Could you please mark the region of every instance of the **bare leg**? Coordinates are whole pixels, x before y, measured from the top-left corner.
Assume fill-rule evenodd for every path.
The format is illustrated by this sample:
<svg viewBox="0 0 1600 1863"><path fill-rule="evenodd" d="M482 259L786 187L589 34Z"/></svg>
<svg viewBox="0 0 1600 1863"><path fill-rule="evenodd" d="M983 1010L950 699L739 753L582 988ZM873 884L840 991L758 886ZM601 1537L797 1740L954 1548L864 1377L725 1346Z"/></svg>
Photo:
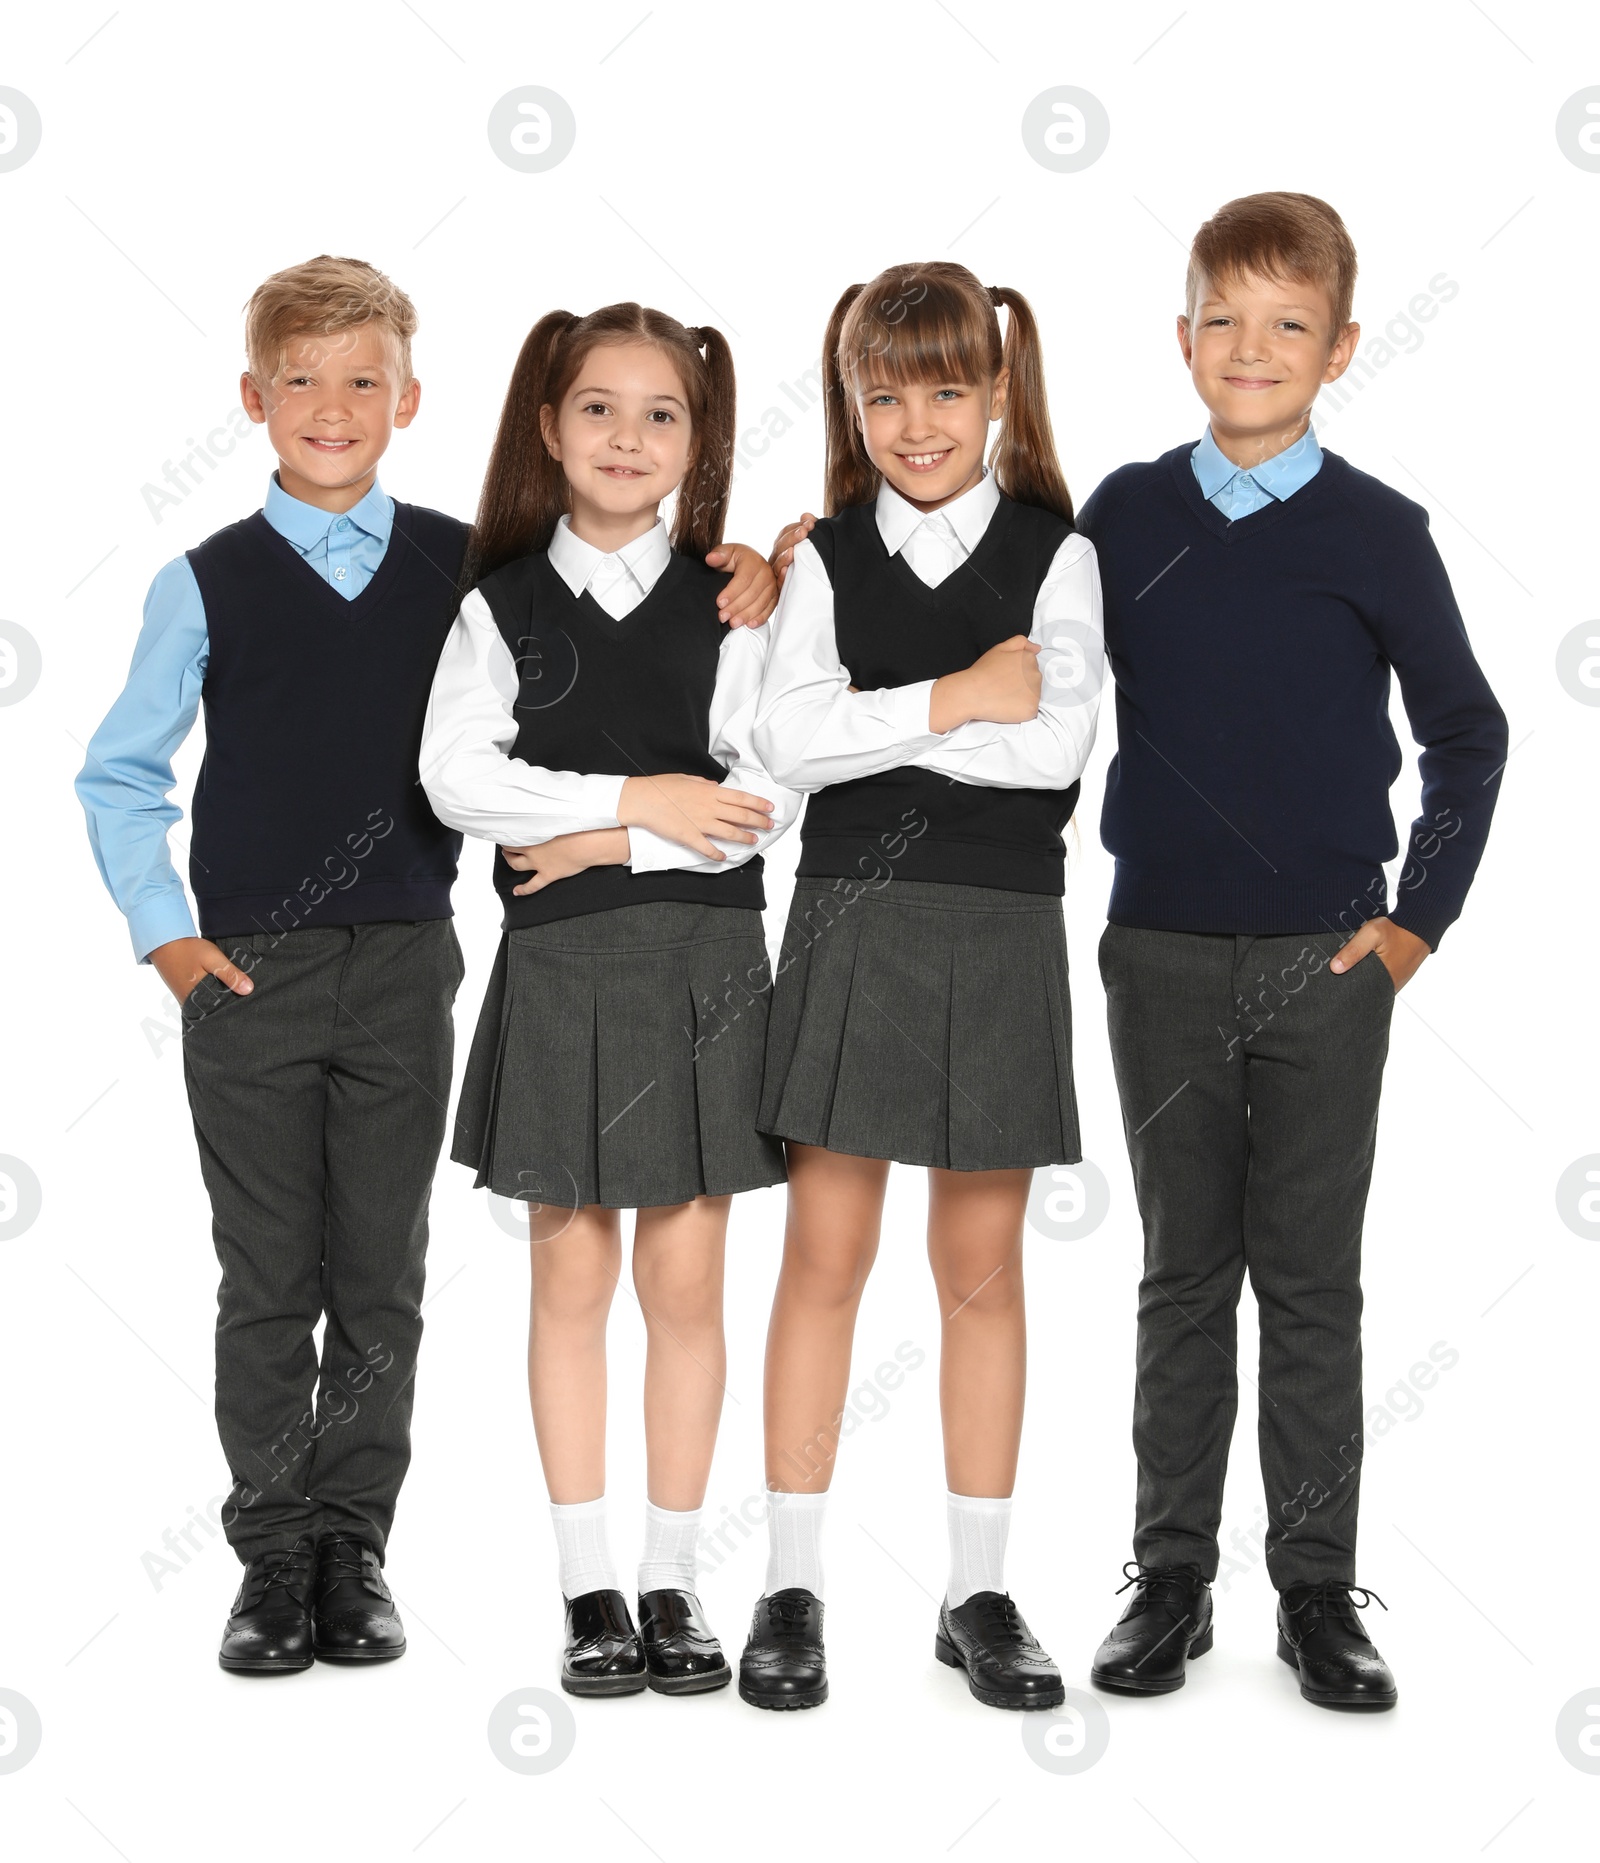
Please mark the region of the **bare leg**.
<svg viewBox="0 0 1600 1863"><path fill-rule="evenodd" d="M948 1488L954 1493L980 1497L1009 1497L1014 1485L1023 1413L1026 1363L1026 1331L1022 1263L1023 1226L1032 1173L1027 1170L962 1171L929 1170L928 1250L942 1314L940 1389Z"/></svg>
<svg viewBox="0 0 1600 1863"><path fill-rule="evenodd" d="M549 1495L553 1503L568 1504L598 1499L605 1490L606 1323L620 1268L620 1213L589 1205L574 1212L530 1205L531 1276L529 1344L529 1391L536 1437Z"/></svg>
<svg viewBox="0 0 1600 1863"><path fill-rule="evenodd" d="M861 1296L877 1251L889 1163L835 1153L817 1147L788 1144L789 1203L783 1259L769 1327L765 1366L765 1434L767 1486L778 1491L813 1493L825 1491L830 1484L848 1383L854 1329Z"/></svg>
<svg viewBox="0 0 1600 1863"><path fill-rule="evenodd" d="M722 1312L725 1238L731 1198L724 1196L638 1210L633 1248L633 1282L648 1327L644 1403L649 1499L656 1507L675 1511L698 1510L704 1499L725 1388L726 1359Z"/></svg>

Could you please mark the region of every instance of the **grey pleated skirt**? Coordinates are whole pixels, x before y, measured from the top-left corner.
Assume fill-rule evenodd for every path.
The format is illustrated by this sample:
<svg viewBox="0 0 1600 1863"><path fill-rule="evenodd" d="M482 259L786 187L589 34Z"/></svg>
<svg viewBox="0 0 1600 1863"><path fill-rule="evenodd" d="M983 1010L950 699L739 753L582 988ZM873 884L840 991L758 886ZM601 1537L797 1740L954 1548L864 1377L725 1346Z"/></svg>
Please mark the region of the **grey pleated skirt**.
<svg viewBox="0 0 1600 1863"><path fill-rule="evenodd" d="M772 1185L785 1179L781 1144L756 1130L771 982L760 913L752 909L651 901L504 933L476 1029L454 1130L452 1158L476 1169L476 1183L507 1197L562 1206L651 1207Z"/></svg>
<svg viewBox="0 0 1600 1863"><path fill-rule="evenodd" d="M856 880L798 879L773 990L759 1127L764 1132L843 1153L956 1170L1019 1168L1078 1162L1081 1152L1071 1061L1070 1000L1062 902L1058 897L961 885L892 879L878 888Z"/></svg>

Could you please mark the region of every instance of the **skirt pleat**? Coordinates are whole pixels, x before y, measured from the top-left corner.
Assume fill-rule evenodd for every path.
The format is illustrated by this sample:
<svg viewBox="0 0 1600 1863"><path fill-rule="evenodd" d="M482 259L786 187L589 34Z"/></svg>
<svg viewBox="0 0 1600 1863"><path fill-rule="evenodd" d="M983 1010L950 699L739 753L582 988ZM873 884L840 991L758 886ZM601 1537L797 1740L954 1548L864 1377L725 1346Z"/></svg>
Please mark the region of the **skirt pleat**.
<svg viewBox="0 0 1600 1863"><path fill-rule="evenodd" d="M1049 1011L1048 1023L1057 1087L1054 1103L1055 1135L1063 1149L1063 1162L1079 1162L1082 1156L1080 1131L1072 1056L1070 986L1064 936L1056 941L1043 934L1042 926L1039 930L1039 959L1044 1001Z"/></svg>
<svg viewBox="0 0 1600 1863"><path fill-rule="evenodd" d="M507 1197L561 1206L650 1207L760 1187L784 1180L781 1144L756 1130L769 1000L760 913L748 909L652 902L506 933L483 1006L462 1093L453 1157L476 1168L478 1182ZM763 987L744 989L733 1012L730 977L753 974Z"/></svg>
<svg viewBox="0 0 1600 1863"><path fill-rule="evenodd" d="M1081 1157L1071 1066L1070 1000L1061 902L1049 896L927 882L892 881L880 888L801 878L784 934L783 962L774 986L760 1124L766 1133L844 1153L957 1170L1028 1168L1075 1162Z"/></svg>
<svg viewBox="0 0 1600 1863"><path fill-rule="evenodd" d="M797 1137L796 1126L808 1133L828 1132L841 1068L845 1017L831 1015L812 995L826 984L831 999L843 988L847 1012L862 916L847 907L836 913L828 904L812 910L812 893L822 894L829 883L798 882L785 931L778 970L774 980L759 1124L762 1130ZM814 963L814 947L824 939L831 941L827 967ZM824 1143L825 1139L812 1137L805 1142Z"/></svg>
<svg viewBox="0 0 1600 1863"><path fill-rule="evenodd" d="M503 935L491 970L474 1033L451 1136L451 1160L476 1168L480 1183L487 1181L492 1168L494 1114L506 1032L509 1025L506 1015L508 988L508 944Z"/></svg>

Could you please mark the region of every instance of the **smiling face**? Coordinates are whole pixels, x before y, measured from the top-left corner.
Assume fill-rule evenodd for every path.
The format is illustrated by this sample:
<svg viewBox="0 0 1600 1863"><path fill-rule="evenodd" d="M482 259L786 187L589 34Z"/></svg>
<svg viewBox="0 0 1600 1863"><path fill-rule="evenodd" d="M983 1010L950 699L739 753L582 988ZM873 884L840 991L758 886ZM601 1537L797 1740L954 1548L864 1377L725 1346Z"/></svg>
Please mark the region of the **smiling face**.
<svg viewBox="0 0 1600 1863"><path fill-rule="evenodd" d="M279 462L278 477L284 492L323 509L348 510L368 492L394 429L410 425L420 400L420 384L399 368L396 338L386 325L374 321L340 332L292 338L285 346L282 363L272 381L262 389L248 372L241 379L241 399L252 421L264 424Z"/></svg>
<svg viewBox="0 0 1600 1863"><path fill-rule="evenodd" d="M982 477L990 422L999 418L1005 406L1009 372L1004 369L991 381L977 383L941 382L902 384L873 378L870 360L857 384L855 406L866 455L892 488L921 510L932 510L963 494Z"/></svg>
<svg viewBox="0 0 1600 1863"><path fill-rule="evenodd" d="M682 483L692 459L693 437L687 393L674 361L652 343L629 343L597 345L581 360L572 385L557 405L540 410L545 446L561 466L570 490L572 529L579 537L610 553L654 526L660 503Z"/></svg>
<svg viewBox="0 0 1600 1863"><path fill-rule="evenodd" d="M1222 452L1240 466L1257 463L1286 449L1305 433L1319 386L1337 379L1347 367L1360 336L1359 324L1335 328L1330 293L1319 283L1246 274L1202 281L1192 315L1178 318L1179 343L1197 391L1210 413L1212 434Z"/></svg>

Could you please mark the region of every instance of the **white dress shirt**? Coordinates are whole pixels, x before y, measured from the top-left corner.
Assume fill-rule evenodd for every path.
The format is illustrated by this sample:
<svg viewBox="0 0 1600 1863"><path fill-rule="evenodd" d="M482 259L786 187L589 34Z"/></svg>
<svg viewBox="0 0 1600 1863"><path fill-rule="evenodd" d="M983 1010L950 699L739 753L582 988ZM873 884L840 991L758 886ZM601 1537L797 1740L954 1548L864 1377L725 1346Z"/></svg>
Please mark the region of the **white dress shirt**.
<svg viewBox="0 0 1600 1863"><path fill-rule="evenodd" d="M436 815L450 827L506 847L535 846L565 833L615 828L624 775L555 771L510 756L520 727L514 711L520 683L516 666L485 599L475 590L465 598L439 661L425 719L421 751L421 780ZM769 627L729 629L721 647L709 716L710 754L730 771L723 786L765 798L774 804L773 824L753 845L714 838L727 857L719 862L637 826L629 828L630 864L635 873L669 868L712 872L737 866L760 852L791 824L800 806L800 794L777 784L756 757L752 745L755 710L769 645ZM672 559L663 522L614 553L605 553L576 536L563 515L549 547L550 562L575 596L587 590L607 614L619 621L643 601Z"/></svg>
<svg viewBox="0 0 1600 1863"><path fill-rule="evenodd" d="M1094 548L1076 532L1061 543L1035 599L1029 638L1041 644L1042 695L1037 717L1019 724L970 721L942 735L928 729L932 680L852 694L849 673L839 660L834 628L832 584L810 541L798 545L770 629L772 636L753 739L762 761L782 782L805 792L914 763L976 786L1065 789L1080 777L1093 743L1097 708L1105 667L1101 594ZM888 552L900 555L923 582L935 588L975 551L996 511L1001 494L988 472L977 485L934 513L922 513L883 481L876 501L876 523Z"/></svg>

